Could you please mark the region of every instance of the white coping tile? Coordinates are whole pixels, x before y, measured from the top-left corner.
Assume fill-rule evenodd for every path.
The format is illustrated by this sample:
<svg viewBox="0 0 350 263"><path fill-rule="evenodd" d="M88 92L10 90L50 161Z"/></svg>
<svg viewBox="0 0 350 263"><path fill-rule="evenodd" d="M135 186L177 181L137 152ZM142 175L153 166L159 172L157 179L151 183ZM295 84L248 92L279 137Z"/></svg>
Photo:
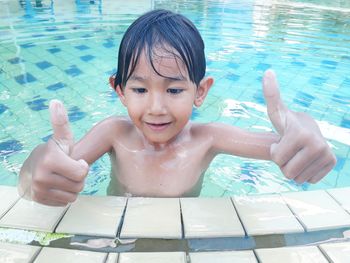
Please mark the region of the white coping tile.
<svg viewBox="0 0 350 263"><path fill-rule="evenodd" d="M336 243L322 244L318 247L322 250L331 261L333 263L348 263L350 260L350 242L344 242L340 243Z"/></svg>
<svg viewBox="0 0 350 263"><path fill-rule="evenodd" d="M120 253L118 263L171 263L185 263L187 262L186 255L184 252L130 252L126 253Z"/></svg>
<svg viewBox="0 0 350 263"><path fill-rule="evenodd" d="M14 244L4 243L0 242L0 262L6 262L27 263L32 262L34 258L37 254L41 248L39 247L32 246L26 245Z"/></svg>
<svg viewBox="0 0 350 263"><path fill-rule="evenodd" d="M168 238L181 239L182 237L181 219L180 210L180 202L178 198L130 198L128 201L125 215L120 237L123 238Z"/></svg>
<svg viewBox="0 0 350 263"><path fill-rule="evenodd" d="M107 259L105 263L118 263L118 254L116 253L109 253Z"/></svg>
<svg viewBox="0 0 350 263"><path fill-rule="evenodd" d="M301 192L287 193L281 193L284 199L290 207L294 213L299 219L306 229L308 231L314 231L318 230L331 229L350 226L350 216L326 191L322 190L316 191Z"/></svg>
<svg viewBox="0 0 350 263"><path fill-rule="evenodd" d="M118 227L126 204L126 197L106 196L84 196L80 195L74 203L72 203L56 229L56 232L64 233L99 236L114 237L116 236Z"/></svg>
<svg viewBox="0 0 350 263"><path fill-rule="evenodd" d="M181 198L180 200L184 226L185 238L201 238L205 237L209 238L222 237L241 237L245 236L245 233L230 198L204 198Z"/></svg>
<svg viewBox="0 0 350 263"><path fill-rule="evenodd" d="M88 251L69 249L58 248L48 247L44 247L40 252L36 259L35 259L34 263L48 263L46 262L55 263L103 263L107 257L107 253Z"/></svg>
<svg viewBox="0 0 350 263"><path fill-rule="evenodd" d="M346 187L348 188L340 188L328 189L327 191L336 201L340 203L340 204L344 209L350 213L350 197L349 199L350 193L350 187Z"/></svg>
<svg viewBox="0 0 350 263"><path fill-rule="evenodd" d="M0 218L9 210L20 197L18 193L18 191L16 187L13 187L0 185Z"/></svg>
<svg viewBox="0 0 350 263"><path fill-rule="evenodd" d="M193 263L230 263L234 262L245 263L255 263L259 262L257 261L253 251L252 250L246 251L237 251L203 252L197 252L189 253L190 257L190 262Z"/></svg>
<svg viewBox="0 0 350 263"><path fill-rule="evenodd" d="M29 201L24 199L20 199L4 217L0 221L0 227L8 227L24 229L33 230L39 231L52 232L60 219L63 215L68 206L62 207L56 207L48 206L37 203L33 201Z"/></svg>
<svg viewBox="0 0 350 263"><path fill-rule="evenodd" d="M261 263L282 263L280 262L287 263L328 263L327 259L326 259L318 248L314 246L305 246L303 247L287 247L277 248L257 249L255 250L257 257Z"/></svg>
<svg viewBox="0 0 350 263"><path fill-rule="evenodd" d="M261 196L238 196L232 197L235 206L245 228L247 233L249 236L258 235L272 234L295 233L304 232L304 229L287 206L281 196L277 195L263 195Z"/></svg>

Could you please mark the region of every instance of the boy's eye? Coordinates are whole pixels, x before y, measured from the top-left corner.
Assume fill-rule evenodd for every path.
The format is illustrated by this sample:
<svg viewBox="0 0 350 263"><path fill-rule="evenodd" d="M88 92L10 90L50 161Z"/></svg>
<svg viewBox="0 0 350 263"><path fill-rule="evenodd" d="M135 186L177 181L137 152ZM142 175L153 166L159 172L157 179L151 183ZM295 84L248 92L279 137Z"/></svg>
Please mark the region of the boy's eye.
<svg viewBox="0 0 350 263"><path fill-rule="evenodd" d="M180 88L170 88L166 90L168 91L167 92L171 94L178 94L182 92L184 90Z"/></svg>
<svg viewBox="0 0 350 263"><path fill-rule="evenodd" d="M141 93L145 93L148 91L144 88L133 88L133 90L132 88L133 92L143 94Z"/></svg>

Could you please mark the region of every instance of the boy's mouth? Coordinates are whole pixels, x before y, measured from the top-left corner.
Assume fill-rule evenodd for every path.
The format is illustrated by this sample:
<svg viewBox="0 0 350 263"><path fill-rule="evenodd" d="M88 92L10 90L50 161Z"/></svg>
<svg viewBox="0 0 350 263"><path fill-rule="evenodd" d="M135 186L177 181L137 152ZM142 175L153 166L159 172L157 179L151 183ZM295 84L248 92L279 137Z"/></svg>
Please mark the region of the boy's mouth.
<svg viewBox="0 0 350 263"><path fill-rule="evenodd" d="M161 131L167 128L171 123L172 122L157 123L145 122L147 126L151 129L155 131Z"/></svg>

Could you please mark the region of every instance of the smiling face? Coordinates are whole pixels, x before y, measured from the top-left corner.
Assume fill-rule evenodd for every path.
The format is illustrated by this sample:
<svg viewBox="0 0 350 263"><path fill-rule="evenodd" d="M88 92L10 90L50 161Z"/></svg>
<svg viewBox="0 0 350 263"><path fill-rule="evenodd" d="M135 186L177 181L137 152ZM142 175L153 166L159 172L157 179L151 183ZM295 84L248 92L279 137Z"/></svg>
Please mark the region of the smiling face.
<svg viewBox="0 0 350 263"><path fill-rule="evenodd" d="M153 58L152 62L154 67L157 72L155 72L145 52L142 52L136 67L134 71L123 88L117 86L117 91L123 104L127 108L130 118L149 143L153 145L162 145L173 142L183 130L191 117L193 105L199 107L202 103L213 81L209 78L203 79L198 88L194 83L189 80L189 76L186 68L182 62L174 57L174 55L164 51L159 51Z"/></svg>

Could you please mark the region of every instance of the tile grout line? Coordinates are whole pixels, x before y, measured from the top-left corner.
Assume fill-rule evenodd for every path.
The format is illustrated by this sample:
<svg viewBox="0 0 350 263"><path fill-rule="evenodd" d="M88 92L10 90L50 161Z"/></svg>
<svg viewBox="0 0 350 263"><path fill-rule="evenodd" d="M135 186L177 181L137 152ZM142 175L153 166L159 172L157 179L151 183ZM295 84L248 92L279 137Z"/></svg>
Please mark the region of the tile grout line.
<svg viewBox="0 0 350 263"><path fill-rule="evenodd" d="M343 210L349 215L350 215L350 211L349 211L343 207L343 205L339 202L341 201L339 201L330 193L326 190L324 191L339 205L342 209Z"/></svg>
<svg viewBox="0 0 350 263"><path fill-rule="evenodd" d="M62 214L57 220L53 228L51 233L56 233L56 230L59 225L66 214L70 208L71 206L71 204L69 204Z"/></svg>
<svg viewBox="0 0 350 263"><path fill-rule="evenodd" d="M39 247L38 251L34 253L33 257L31 258L29 262L31 263L35 262L35 260L38 256L42 250L43 248L44 247Z"/></svg>
<svg viewBox="0 0 350 263"><path fill-rule="evenodd" d="M181 239L185 239L186 241L185 235L185 231L184 220L182 211L181 198L178 198L180 210L180 215L181 231Z"/></svg>
<svg viewBox="0 0 350 263"><path fill-rule="evenodd" d="M17 200L12 203L14 204L12 204L8 207L0 218L0 220L5 217L8 212L17 204L22 197L20 195L19 198L15 199Z"/></svg>
<svg viewBox="0 0 350 263"><path fill-rule="evenodd" d="M315 246L318 248L320 252L325 258L325 259L331 263L335 262L332 260L331 259L325 250L320 247L320 245Z"/></svg>
<svg viewBox="0 0 350 263"><path fill-rule="evenodd" d="M281 197L281 199L291 212L292 213L294 217L299 223L303 228L304 229L304 233L305 233L309 232L307 231L307 227L302 221L292 208L285 199L283 195L280 193L277 194Z"/></svg>
<svg viewBox="0 0 350 263"><path fill-rule="evenodd" d="M234 202L233 200L234 196L230 197L229 198L233 208L235 211L237 215L238 220L239 220L242 227L244 231L245 235L245 237L252 237L254 236L249 236L246 229L245 225L243 224L243 220L242 220L237 208L235 207Z"/></svg>
<svg viewBox="0 0 350 263"><path fill-rule="evenodd" d="M129 198L126 198L126 201L124 209L120 220L119 224L117 228L116 239L119 239L120 237L121 232L123 224L124 224L124 222L127 206L128 206ZM119 261L119 256L118 258L118 263Z"/></svg>

